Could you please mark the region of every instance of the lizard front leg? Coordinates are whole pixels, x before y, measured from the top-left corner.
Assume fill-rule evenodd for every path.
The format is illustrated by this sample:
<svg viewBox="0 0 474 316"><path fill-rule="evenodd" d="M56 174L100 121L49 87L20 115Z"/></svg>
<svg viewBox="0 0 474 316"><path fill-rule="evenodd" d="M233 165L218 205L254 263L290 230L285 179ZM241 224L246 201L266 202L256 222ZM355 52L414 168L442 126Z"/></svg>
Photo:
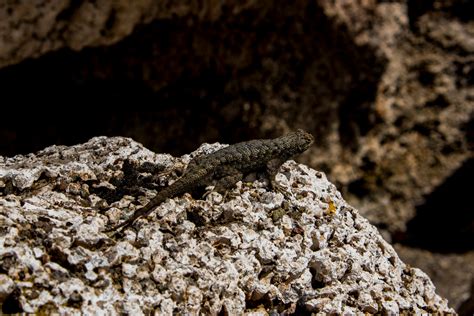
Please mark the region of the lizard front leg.
<svg viewBox="0 0 474 316"><path fill-rule="evenodd" d="M280 185L277 183L275 178L281 166L287 159L286 157L282 158L276 158L268 161L266 165L266 170L268 177L270 181L270 185L271 189L281 193L285 194L286 190Z"/></svg>

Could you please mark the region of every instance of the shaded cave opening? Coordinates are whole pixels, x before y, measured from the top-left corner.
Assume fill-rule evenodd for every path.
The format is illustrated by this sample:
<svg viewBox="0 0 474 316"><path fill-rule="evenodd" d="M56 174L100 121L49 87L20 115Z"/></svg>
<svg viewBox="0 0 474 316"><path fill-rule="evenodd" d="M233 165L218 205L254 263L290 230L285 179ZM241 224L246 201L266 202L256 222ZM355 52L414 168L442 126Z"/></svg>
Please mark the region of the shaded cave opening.
<svg viewBox="0 0 474 316"><path fill-rule="evenodd" d="M474 214L470 199L472 192L472 182L474 178L474 159L472 158L467 161L430 194L425 198L425 202L417 207L416 214L414 218L407 223L407 229L405 234L400 239L395 241L408 246L425 249L433 252L446 253L461 253L474 250Z"/></svg>
<svg viewBox="0 0 474 316"><path fill-rule="evenodd" d="M220 20L215 23L197 22L189 23L189 18L156 21L136 28L132 35L111 46L87 48L79 52L63 49L0 70L0 82L5 102L6 119L0 127L0 155L10 156L34 152L50 145L72 145L84 142L97 135L131 137L155 152L166 152L177 156L190 152L203 142L233 143L244 140L280 136L276 126L262 132L262 125L271 111L277 117L280 113L271 106L272 99L290 100L291 107L284 115L289 127L307 126L317 139L323 140L333 120L339 121L339 133L344 144L356 147L358 136L366 134L377 122L370 115L378 81L384 70L385 61L375 54L371 47L359 47L344 27L328 19L316 3L305 3L305 11L286 10L286 3L275 6L263 18L256 12ZM339 106L329 105L320 101L319 94L323 100L334 99ZM265 87L270 85L273 91L265 95ZM300 113L300 108L309 108L311 112ZM287 96L297 94L295 101ZM310 72L322 72L315 76Z"/></svg>

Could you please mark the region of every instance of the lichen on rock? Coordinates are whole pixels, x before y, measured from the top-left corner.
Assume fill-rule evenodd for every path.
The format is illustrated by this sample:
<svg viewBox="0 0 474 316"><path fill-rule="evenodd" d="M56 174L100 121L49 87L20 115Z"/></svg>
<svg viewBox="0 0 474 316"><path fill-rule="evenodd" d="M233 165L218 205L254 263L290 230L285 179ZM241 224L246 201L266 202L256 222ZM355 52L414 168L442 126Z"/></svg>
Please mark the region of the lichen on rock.
<svg viewBox="0 0 474 316"><path fill-rule="evenodd" d="M146 218L141 218L121 235L110 238L103 230L129 216L152 197L156 190L176 179L179 169L187 164L193 156L217 150L222 144L203 145L194 153L178 158L153 153L131 139L98 137L84 144L70 147L52 146L36 154L0 159L0 296L4 311L36 313L43 311L71 314L103 312L109 314L119 313L142 314L155 311L161 314L183 313L190 314L253 314L313 312L334 313L401 313L454 312L447 306L447 301L436 294L433 284L421 270L404 265L394 250L356 210L346 203L334 185L327 180L324 174L290 160L281 167L276 181L285 189L285 193L269 191L267 178L259 175L252 181L240 182L224 196L213 191L206 196L186 194L166 201Z"/></svg>

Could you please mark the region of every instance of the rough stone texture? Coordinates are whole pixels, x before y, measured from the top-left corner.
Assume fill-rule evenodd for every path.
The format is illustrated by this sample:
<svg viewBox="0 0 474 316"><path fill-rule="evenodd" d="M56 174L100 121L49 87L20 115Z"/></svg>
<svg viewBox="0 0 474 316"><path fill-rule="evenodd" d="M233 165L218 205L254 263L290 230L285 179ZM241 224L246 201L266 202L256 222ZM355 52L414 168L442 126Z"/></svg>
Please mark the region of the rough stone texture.
<svg viewBox="0 0 474 316"><path fill-rule="evenodd" d="M152 188L153 181L165 185L175 177L173 170L189 162L193 156L221 148L219 144L201 146L195 153L178 158L155 154L130 139L97 137L84 144L71 147L53 146L35 154L10 158L0 157L0 294L4 312L27 312L71 314L104 312L137 314L155 311L165 314L177 313L240 314L264 315L272 311L292 313L313 312L336 313L403 313L454 312L438 294L430 280L421 270L405 265L372 225L342 199L341 195L322 173L291 161L285 162L276 180L287 189L285 195L267 191L267 180L258 178L250 183L240 183L225 197L213 191L205 200L195 199L189 194L166 201L155 212L163 217L158 221L155 214L136 222L135 229L127 229L121 238L111 239L102 232L105 227L121 220L153 195L150 188L140 192L142 186ZM166 170L161 176L155 177L155 172Z"/></svg>
<svg viewBox="0 0 474 316"><path fill-rule="evenodd" d="M439 9L441 2L434 2L433 7L425 6L426 11L416 11L417 2L390 2L376 5L372 2L322 1L325 14L334 17L336 23L344 25L357 45L370 47L384 71L377 73L369 72L362 75L375 76L373 100L357 104L356 96L349 95L348 102L354 103L341 110L352 116L346 123L343 118L334 124L339 126L331 131L328 139L340 139L339 143L328 143L322 155L314 155L317 164L326 164L331 156L338 155L339 159L331 164L328 176L344 185L343 191L349 200L360 208L371 222L387 228L390 232L404 231L406 222L414 216L415 206L423 201L423 196L431 191L472 155L469 151L468 126L474 112L474 90L470 78L473 74L474 48L470 43L474 40L473 23L456 20L458 34L447 44L441 36L453 21L439 18L450 14L450 6L445 4L444 10ZM427 23L437 30L437 39L432 38L434 33L426 28ZM346 134L340 134L341 124L346 124ZM451 6L462 5L461 1L453 1ZM343 146L349 142L353 148ZM461 49L449 49L458 45Z"/></svg>
<svg viewBox="0 0 474 316"><path fill-rule="evenodd" d="M445 284L448 286L436 288L440 294L448 299L451 306L455 306L460 308L465 305L470 297L469 293L472 291L471 286L474 281L474 252L469 252L465 254L438 254L427 251L418 250L401 245L395 245L394 247L402 260L421 269L429 275L432 281L436 284ZM470 315L474 314L474 309L471 305L470 312L465 311L462 315ZM459 271L463 271L462 275Z"/></svg>
<svg viewBox="0 0 474 316"><path fill-rule="evenodd" d="M384 235L388 240L405 242L407 224L416 214L417 205L425 203L425 198L457 170L463 171L469 158L473 160L474 110L473 1L460 0L436 1L352 1L334 0L277 2L271 1L230 2L226 1L102 1L38 1L33 5L27 1L0 3L0 66L12 65L30 57L44 57L0 70L0 82L3 94L15 99L30 95L54 103L74 102L83 96L88 103L102 93L108 100L118 92L132 97L134 106L138 104L153 106L160 113L128 114L109 113L97 120L95 125L106 130L112 126L124 126L113 135L128 135L164 152L188 152L204 141L234 141L258 137L274 137L296 127L303 127L316 135L317 145L303 160L317 170L323 170L350 203L359 209L373 224L386 231ZM468 239L452 239L459 234L439 234L446 244L472 250L472 215L455 214L461 220L442 222L442 232L467 231ZM45 138L37 136L45 127L36 115L27 125L37 124L35 133L26 132L20 141L8 132L1 135L0 147L30 142L38 145ZM460 267L457 279L466 281L459 287L468 290L467 268ZM68 117L50 122L48 130L62 123L69 127L72 119ZM452 293L457 292L449 282L436 285ZM91 120L89 113L79 114L77 124ZM75 54L65 50L52 54L44 54L62 47L79 51ZM136 102L144 96L152 101ZM55 134L66 135L64 127ZM66 98L57 91L67 91ZM41 117L49 122L50 114Z"/></svg>
<svg viewBox="0 0 474 316"><path fill-rule="evenodd" d="M87 47L112 44L131 34L134 28L138 25L148 23L154 19L167 19L191 15L201 20L211 21L216 20L221 14L227 3L220 1L164 1L142 0L131 1L125 0L100 0L96 1L88 0L54 0L50 1L9 1L0 3L0 67L10 65L31 57L37 57L49 52L63 48L69 48L73 50L80 50ZM232 14L237 14L249 7L258 8L269 5L270 1L251 1L240 1L231 4Z"/></svg>

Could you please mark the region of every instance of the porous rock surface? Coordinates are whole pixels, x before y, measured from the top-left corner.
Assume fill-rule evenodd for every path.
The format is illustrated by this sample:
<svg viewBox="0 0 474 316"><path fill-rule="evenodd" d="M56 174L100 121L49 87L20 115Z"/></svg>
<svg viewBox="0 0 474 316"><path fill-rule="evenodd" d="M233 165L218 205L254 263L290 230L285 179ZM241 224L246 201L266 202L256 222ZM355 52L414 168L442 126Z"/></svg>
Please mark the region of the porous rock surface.
<svg viewBox="0 0 474 316"><path fill-rule="evenodd" d="M415 249L398 244L393 246L401 259L405 262L410 262L410 264L421 269L429 275L434 284L451 284L452 286L448 288L437 286L437 292L444 297L448 298L450 306L457 307L457 312L461 315L472 315L474 312L474 306L470 306L470 312L463 312L462 306L467 304L468 300L473 301L472 296L468 294L472 291L474 283L474 251L461 254L443 254Z"/></svg>
<svg viewBox="0 0 474 316"><path fill-rule="evenodd" d="M420 270L404 264L394 250L356 210L346 203L324 174L292 161L285 162L276 179L287 191L283 194L269 191L267 180L259 175L253 182L240 182L225 196L212 192L203 199L186 194L166 201L151 215L138 221L121 235L111 238L102 231L130 216L136 208L150 199L157 187L152 184L166 185L176 178L176 173L196 155L217 150L224 145L204 145L191 154L178 158L153 153L131 139L98 137L84 144L71 147L53 146L34 154L0 159L0 299L3 304L3 311L52 312L71 314L104 312L110 314L126 312L135 315L155 311L165 314L179 313L215 315L219 313L265 315L271 312L378 313L393 313L452 312L446 300L437 295L430 279Z"/></svg>

